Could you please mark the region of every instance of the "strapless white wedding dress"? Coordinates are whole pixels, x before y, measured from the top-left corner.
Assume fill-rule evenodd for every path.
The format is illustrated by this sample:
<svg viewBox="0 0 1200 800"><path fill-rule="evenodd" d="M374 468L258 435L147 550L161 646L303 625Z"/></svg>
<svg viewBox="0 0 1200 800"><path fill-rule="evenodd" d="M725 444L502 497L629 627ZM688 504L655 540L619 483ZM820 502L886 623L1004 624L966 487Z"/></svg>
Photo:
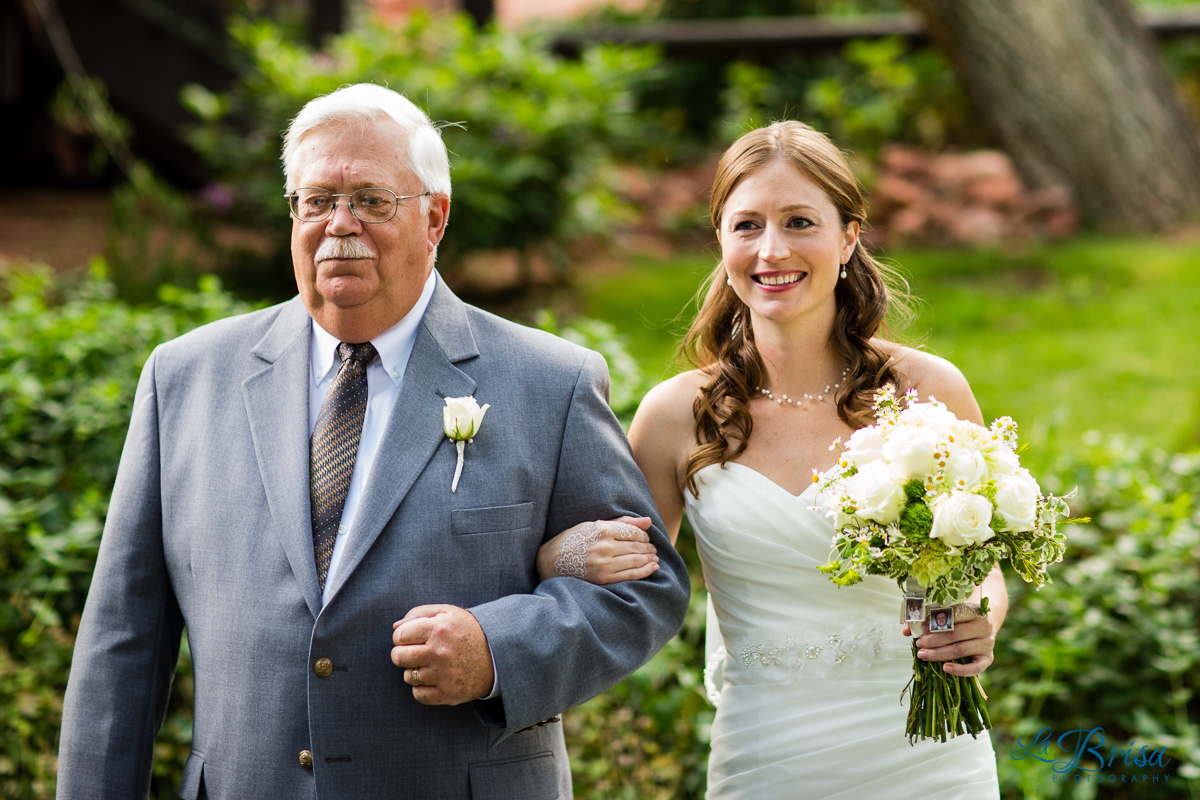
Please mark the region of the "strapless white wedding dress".
<svg viewBox="0 0 1200 800"><path fill-rule="evenodd" d="M816 569L829 558L833 528L822 512L811 510L818 497L816 484L797 497L750 467L731 462L724 468L713 464L696 474L700 497L684 494L709 593L709 665L705 675L717 707L708 772L708 800L795 798L900 798L981 800L999 797L995 756L988 735L957 737L945 743L926 741L910 746L904 732L907 705L899 696L911 676L911 640L900 634L901 593L893 580L872 575L854 587L838 588Z"/></svg>

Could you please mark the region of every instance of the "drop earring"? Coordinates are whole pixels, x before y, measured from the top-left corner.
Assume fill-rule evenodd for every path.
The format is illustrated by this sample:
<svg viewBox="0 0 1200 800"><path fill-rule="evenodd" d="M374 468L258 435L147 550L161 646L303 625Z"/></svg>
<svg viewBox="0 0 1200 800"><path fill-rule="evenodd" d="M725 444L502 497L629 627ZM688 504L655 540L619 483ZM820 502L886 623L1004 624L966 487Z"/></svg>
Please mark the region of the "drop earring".
<svg viewBox="0 0 1200 800"><path fill-rule="evenodd" d="M732 281L730 277L727 276L726 283L726 284L731 286L732 285Z"/></svg>
<svg viewBox="0 0 1200 800"><path fill-rule="evenodd" d="M841 266L842 268L839 276L843 279L847 278L846 264L844 262Z"/></svg>

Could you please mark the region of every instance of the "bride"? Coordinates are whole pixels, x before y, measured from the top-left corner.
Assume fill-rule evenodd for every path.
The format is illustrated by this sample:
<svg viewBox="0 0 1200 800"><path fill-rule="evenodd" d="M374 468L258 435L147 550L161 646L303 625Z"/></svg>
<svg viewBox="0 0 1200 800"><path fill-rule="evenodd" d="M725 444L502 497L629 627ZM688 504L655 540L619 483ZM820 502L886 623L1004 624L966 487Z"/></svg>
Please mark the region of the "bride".
<svg viewBox="0 0 1200 800"><path fill-rule="evenodd" d="M1006 612L1007 598L1002 576L994 569L976 595L989 597L990 614L938 634L900 624L901 591L889 578L869 577L856 587L838 588L816 569L828 559L833 528L816 506L818 494L813 477L837 461L829 444L872 422L872 393L886 382L936 397L960 418L983 424L980 410L961 372L941 358L877 338L890 300L881 268L859 240L866 205L848 165L828 138L800 122L784 121L745 134L725 152L717 169L709 208L722 253L701 308L684 344L699 368L668 379L645 396L630 430L631 445L673 541L685 510L693 527L710 601L709 631L714 697L718 697L708 772L708 798L998 798L995 758L988 735L908 745L900 693L911 675L910 635L918 635L919 657L941 663L951 675L977 676L992 663L994 638ZM602 545L584 549L587 579L599 582L639 577L655 568L648 544L619 541L626 526L610 524ZM545 545L547 575L554 556L574 532L569 530Z"/></svg>

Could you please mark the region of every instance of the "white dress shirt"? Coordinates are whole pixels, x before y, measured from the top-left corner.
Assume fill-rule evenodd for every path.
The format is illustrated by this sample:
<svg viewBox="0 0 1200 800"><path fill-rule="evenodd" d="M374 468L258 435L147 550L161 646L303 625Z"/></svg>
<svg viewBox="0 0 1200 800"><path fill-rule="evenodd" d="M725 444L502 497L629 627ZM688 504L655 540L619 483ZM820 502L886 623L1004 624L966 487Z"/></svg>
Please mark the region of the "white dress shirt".
<svg viewBox="0 0 1200 800"><path fill-rule="evenodd" d="M332 554L321 602L326 604L347 539L352 532L354 519L386 427L398 397L420 324L436 285L436 273L431 271L420 296L410 311L395 325L371 341L379 356L367 369L368 397L359 446ZM313 320L311 326L310 359L313 375L313 390L309 393L310 407L310 439L322 406L340 365L337 350L340 341ZM485 700L499 695L499 676L492 656L494 679L492 690Z"/></svg>
<svg viewBox="0 0 1200 800"><path fill-rule="evenodd" d="M353 522L384 433L399 393L420 324L436 285L436 274L431 271L420 296L410 311L394 326L371 340L379 356L367 369L368 397L359 446L330 562L322 598L323 603L327 602L346 542L353 530ZM310 437L315 427L321 407L341 364L336 352L340 341L314 321L311 326L310 359L313 375L313 389L310 393Z"/></svg>

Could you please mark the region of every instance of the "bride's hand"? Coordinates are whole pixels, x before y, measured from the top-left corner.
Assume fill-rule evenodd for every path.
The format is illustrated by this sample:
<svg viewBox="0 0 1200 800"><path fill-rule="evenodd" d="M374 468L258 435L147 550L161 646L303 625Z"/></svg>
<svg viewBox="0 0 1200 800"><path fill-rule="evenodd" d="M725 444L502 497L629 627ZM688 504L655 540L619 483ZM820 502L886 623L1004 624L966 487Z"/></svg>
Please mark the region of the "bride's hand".
<svg viewBox="0 0 1200 800"><path fill-rule="evenodd" d="M536 564L540 581L559 576L573 576L598 585L645 578L658 570L658 558L646 532L651 524L651 518L623 517L610 521L585 522L567 529L545 543L539 548Z"/></svg>
<svg viewBox="0 0 1200 800"><path fill-rule="evenodd" d="M995 631L987 615L969 620L956 621L952 631L933 633L928 632L928 623L922 623L922 633L917 640L919 648L918 657L928 661L944 661L943 669L949 674L967 677L981 674L994 660ZM911 626L905 622L902 633L906 636L912 636ZM951 663L958 658L970 658L969 663Z"/></svg>

